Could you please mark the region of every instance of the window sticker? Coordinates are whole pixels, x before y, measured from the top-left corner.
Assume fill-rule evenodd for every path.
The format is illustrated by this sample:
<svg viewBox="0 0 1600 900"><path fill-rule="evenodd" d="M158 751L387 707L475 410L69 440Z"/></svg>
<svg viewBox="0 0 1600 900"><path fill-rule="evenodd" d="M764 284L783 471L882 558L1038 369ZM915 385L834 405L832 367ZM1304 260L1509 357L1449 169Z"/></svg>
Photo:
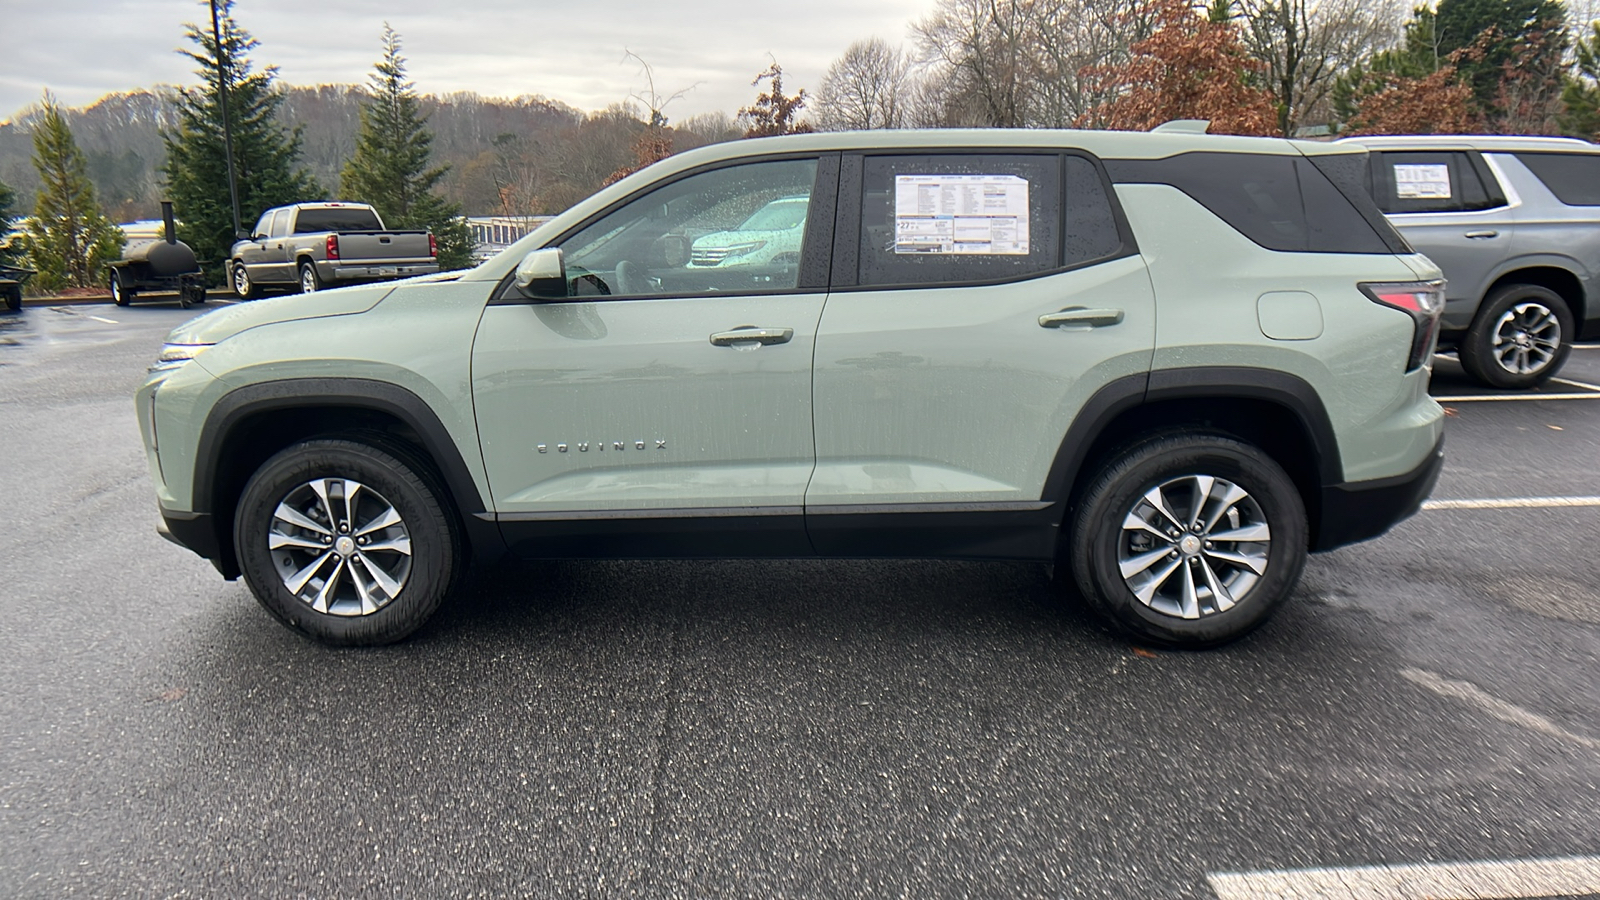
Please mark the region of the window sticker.
<svg viewBox="0 0 1600 900"><path fill-rule="evenodd" d="M897 175L895 179L896 227L894 253L899 254L948 254L1025 255L1029 254L1029 221L1028 180L1016 175L963 174L959 175Z"/></svg>
<svg viewBox="0 0 1600 900"><path fill-rule="evenodd" d="M1448 168L1447 164L1395 164L1393 168L1397 197L1401 199L1450 199L1452 195Z"/></svg>

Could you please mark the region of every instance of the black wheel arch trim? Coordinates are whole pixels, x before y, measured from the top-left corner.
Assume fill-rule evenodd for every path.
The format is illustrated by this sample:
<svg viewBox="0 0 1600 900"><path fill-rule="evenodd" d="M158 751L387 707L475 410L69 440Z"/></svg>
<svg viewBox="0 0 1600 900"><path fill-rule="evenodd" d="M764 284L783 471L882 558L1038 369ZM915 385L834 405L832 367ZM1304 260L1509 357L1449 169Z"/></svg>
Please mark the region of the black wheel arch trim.
<svg viewBox="0 0 1600 900"><path fill-rule="evenodd" d="M493 554L504 549L498 529L478 518L487 508L459 449L434 411L416 394L393 383L361 378L295 378L244 386L228 392L211 407L197 443L191 515L209 523L216 532L205 549L218 556L212 556L186 539L183 544L215 561L226 576L238 567L231 554L231 541L222 540L222 529L232 527L231 516L217 516L214 488L219 474L220 452L232 431L259 413L304 408L348 407L389 414L410 428L419 437L421 448L437 468L452 503L476 555Z"/></svg>
<svg viewBox="0 0 1600 900"><path fill-rule="evenodd" d="M1323 486L1342 483L1343 469L1335 432L1322 401L1312 386L1296 375L1276 370L1247 367L1194 367L1156 370L1117 379L1102 387L1084 404L1066 434L1048 473L1041 499L1065 504L1072 496L1091 447L1108 426L1121 415L1143 405L1168 400L1191 398L1258 400L1279 405L1294 414L1311 439L1316 457L1314 468Z"/></svg>

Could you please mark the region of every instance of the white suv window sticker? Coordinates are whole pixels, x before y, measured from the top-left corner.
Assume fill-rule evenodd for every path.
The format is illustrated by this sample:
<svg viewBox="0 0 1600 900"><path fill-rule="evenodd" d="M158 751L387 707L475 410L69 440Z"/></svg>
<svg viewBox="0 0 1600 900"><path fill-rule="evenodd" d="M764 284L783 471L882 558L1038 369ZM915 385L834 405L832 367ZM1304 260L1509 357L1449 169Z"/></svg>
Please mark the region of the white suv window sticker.
<svg viewBox="0 0 1600 900"><path fill-rule="evenodd" d="M894 250L896 254L950 254L1027 255L1029 251L1029 223L1028 180L1016 175L961 174L957 175L897 175L895 179L896 228Z"/></svg>
<svg viewBox="0 0 1600 900"><path fill-rule="evenodd" d="M1395 164L1393 168L1397 197L1401 199L1450 199L1452 195L1448 168L1447 164Z"/></svg>

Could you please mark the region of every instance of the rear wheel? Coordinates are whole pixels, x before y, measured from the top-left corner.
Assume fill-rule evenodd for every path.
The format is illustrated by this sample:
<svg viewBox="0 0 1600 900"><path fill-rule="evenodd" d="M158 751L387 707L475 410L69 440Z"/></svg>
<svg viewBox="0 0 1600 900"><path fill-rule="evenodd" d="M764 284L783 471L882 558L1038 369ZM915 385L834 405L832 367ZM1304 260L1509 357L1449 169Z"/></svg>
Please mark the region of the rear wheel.
<svg viewBox="0 0 1600 900"><path fill-rule="evenodd" d="M1558 293L1537 285L1515 284L1501 287L1488 295L1458 349L1463 370L1485 386L1503 389L1525 389L1543 384L1558 372L1569 354L1574 333L1574 320L1566 303Z"/></svg>
<svg viewBox="0 0 1600 900"><path fill-rule="evenodd" d="M112 299L117 306L127 307L135 297L137 292L126 287L122 271L112 268L109 279L109 287Z"/></svg>
<svg viewBox="0 0 1600 900"><path fill-rule="evenodd" d="M401 640L422 625L440 606L461 563L461 539L423 465L362 442L324 438L297 444L273 456L253 475L240 500L235 519L235 547L243 575L258 601L286 626L322 642L337 645L379 645Z"/></svg>
<svg viewBox="0 0 1600 900"><path fill-rule="evenodd" d="M259 296L259 290L250 277L244 264L240 261L235 261L232 266L232 283L235 294L242 300L252 300Z"/></svg>
<svg viewBox="0 0 1600 900"><path fill-rule="evenodd" d="M321 290L324 284L318 273L314 263L306 262L299 267L299 277L300 289L302 293L311 293Z"/></svg>
<svg viewBox="0 0 1600 900"><path fill-rule="evenodd" d="M1116 456L1097 473L1078 508L1068 539L1069 562L1076 586L1089 605L1127 634L1160 645L1195 649L1219 645L1241 637L1261 625L1295 588L1306 557L1308 528L1303 502L1293 482L1271 458L1254 446L1219 435L1172 435L1144 440Z"/></svg>

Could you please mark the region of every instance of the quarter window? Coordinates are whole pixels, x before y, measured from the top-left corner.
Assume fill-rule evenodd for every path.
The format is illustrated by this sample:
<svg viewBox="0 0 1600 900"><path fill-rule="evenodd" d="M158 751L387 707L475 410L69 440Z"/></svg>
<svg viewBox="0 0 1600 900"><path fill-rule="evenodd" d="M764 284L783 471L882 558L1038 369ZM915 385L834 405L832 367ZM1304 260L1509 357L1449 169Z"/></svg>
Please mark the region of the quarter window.
<svg viewBox="0 0 1600 900"><path fill-rule="evenodd" d="M1600 206L1600 154L1590 153L1516 153L1516 157L1544 183L1563 204L1577 206Z"/></svg>
<svg viewBox="0 0 1600 900"><path fill-rule="evenodd" d="M797 288L817 167L816 159L748 163L696 174L654 190L601 217L561 243L567 269L568 297L690 295L720 292L747 294L791 290Z"/></svg>

